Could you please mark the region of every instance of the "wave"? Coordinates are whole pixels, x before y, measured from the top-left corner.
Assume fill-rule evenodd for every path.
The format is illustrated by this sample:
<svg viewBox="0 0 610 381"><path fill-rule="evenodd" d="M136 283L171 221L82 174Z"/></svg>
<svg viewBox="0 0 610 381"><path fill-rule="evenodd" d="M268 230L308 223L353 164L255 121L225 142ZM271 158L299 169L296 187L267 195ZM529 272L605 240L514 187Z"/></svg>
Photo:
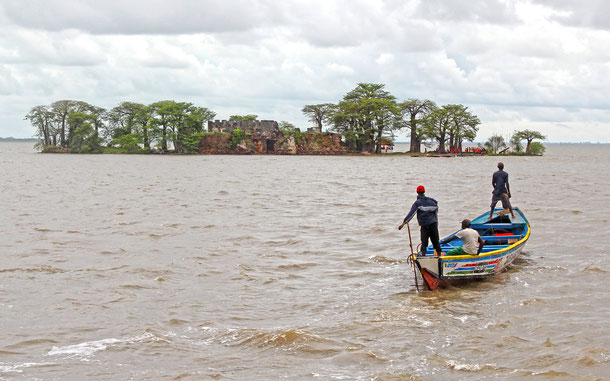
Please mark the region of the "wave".
<svg viewBox="0 0 610 381"><path fill-rule="evenodd" d="M224 345L238 347L251 347L265 350L272 349L283 350L293 352L300 352L327 356L338 353L344 350L346 346L334 340L324 338L319 336L299 329L279 330L245 329L236 329L220 330L207 327L203 327L208 333L212 333L212 337L208 341L216 341Z"/></svg>
<svg viewBox="0 0 610 381"><path fill-rule="evenodd" d="M390 263L397 264L405 262L405 260L403 259L398 259L388 258L382 255L374 255L367 258L373 262L380 263Z"/></svg>
<svg viewBox="0 0 610 381"><path fill-rule="evenodd" d="M35 272L39 272L51 274L68 272L68 270L58 268L51 266L45 265L41 265L41 266L33 268L18 268L4 269L0 270L0 273L7 272L29 272L27 273Z"/></svg>
<svg viewBox="0 0 610 381"><path fill-rule="evenodd" d="M12 350L24 348L43 344L53 344L58 343L54 340L50 339L29 339L31 340L27 340L12 344L8 345L4 347L5 349Z"/></svg>
<svg viewBox="0 0 610 381"><path fill-rule="evenodd" d="M39 363L31 363L17 363L12 365L8 365L4 363L0 363L0 373L23 373L24 368L40 367L47 366L56 366L57 364L47 362Z"/></svg>
<svg viewBox="0 0 610 381"><path fill-rule="evenodd" d="M277 269L282 270L290 270L294 269L299 270L303 270L312 267L317 266L317 264L315 263L298 263L300 264L295 264L281 265L277 266Z"/></svg>
<svg viewBox="0 0 610 381"><path fill-rule="evenodd" d="M603 274L609 272L607 271L595 266L587 266L581 271L586 272L598 273Z"/></svg>
<svg viewBox="0 0 610 381"><path fill-rule="evenodd" d="M88 342L60 347L53 346L53 348L46 355L51 356L67 355L68 358L81 357L90 357L95 353L101 351L106 350L109 345L116 344L121 342L121 340L112 338L110 339L105 339L96 341Z"/></svg>
<svg viewBox="0 0 610 381"><path fill-rule="evenodd" d="M50 356L56 356L69 359L73 358L77 358L81 360L86 360L96 354L97 352L104 351L110 347L114 347L124 345L136 344L150 342L167 342L167 338L165 336L159 335L147 330L147 332L141 335L137 336L121 338L111 338L85 342L66 346L53 346L51 350L45 355Z"/></svg>

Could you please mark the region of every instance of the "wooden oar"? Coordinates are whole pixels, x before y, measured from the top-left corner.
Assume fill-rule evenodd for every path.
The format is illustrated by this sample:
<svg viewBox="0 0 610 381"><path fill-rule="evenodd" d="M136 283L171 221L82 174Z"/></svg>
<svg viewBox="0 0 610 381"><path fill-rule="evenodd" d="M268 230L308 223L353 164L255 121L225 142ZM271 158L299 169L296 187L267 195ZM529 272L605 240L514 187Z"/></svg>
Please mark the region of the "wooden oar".
<svg viewBox="0 0 610 381"><path fill-rule="evenodd" d="M408 232L409 236L410 248L411 252L410 259L413 265L415 282L417 291L419 291L418 284L417 276L417 272L415 260L415 255L413 251L412 241L409 223L407 221Z"/></svg>

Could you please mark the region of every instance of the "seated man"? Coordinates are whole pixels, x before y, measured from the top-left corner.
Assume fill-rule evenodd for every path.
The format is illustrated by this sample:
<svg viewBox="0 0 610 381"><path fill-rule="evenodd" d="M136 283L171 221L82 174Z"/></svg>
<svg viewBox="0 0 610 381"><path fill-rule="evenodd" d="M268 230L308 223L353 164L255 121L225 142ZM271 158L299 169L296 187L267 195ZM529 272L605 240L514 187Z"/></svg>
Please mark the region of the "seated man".
<svg viewBox="0 0 610 381"><path fill-rule="evenodd" d="M463 246L450 250L447 254L448 256L455 255L479 255L484 245L484 242L477 231L470 228L471 224L471 220L465 219L462 222L462 230L459 231L454 235L441 241L440 244L447 243L457 238L461 239L463 243ZM477 242L478 244L478 251L477 248Z"/></svg>

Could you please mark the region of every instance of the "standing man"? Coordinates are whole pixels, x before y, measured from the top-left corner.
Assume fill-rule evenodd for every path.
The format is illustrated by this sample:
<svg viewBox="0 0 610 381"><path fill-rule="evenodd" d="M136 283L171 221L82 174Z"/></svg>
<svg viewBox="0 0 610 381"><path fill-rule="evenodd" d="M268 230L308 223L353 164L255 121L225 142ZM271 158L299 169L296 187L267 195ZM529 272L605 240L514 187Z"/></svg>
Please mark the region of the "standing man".
<svg viewBox="0 0 610 381"><path fill-rule="evenodd" d="M484 245L484 242L477 231L471 228L471 221L465 218L461 223L462 229L452 236L441 241L440 244L444 244L458 238L463 241L463 246L451 250L447 252L447 256L458 255L479 255Z"/></svg>
<svg viewBox="0 0 610 381"><path fill-rule="evenodd" d="M498 201L502 201L503 212L508 209L510 212L513 219L515 216L509 199L511 196L508 179L508 173L504 171L504 165L501 161L497 165L498 171L494 172L492 179L492 185L493 187L491 204L490 219L492 218L495 207Z"/></svg>
<svg viewBox="0 0 610 381"><path fill-rule="evenodd" d="M437 256L441 254L441 248L439 242L438 222L437 218L438 208L438 204L435 199L425 196L425 189L423 185L417 186L417 200L414 202L410 211L398 228L400 230L412 219L417 211L417 219L420 226L421 242L421 250L423 255L425 255L428 244L428 240L430 239L435 250Z"/></svg>

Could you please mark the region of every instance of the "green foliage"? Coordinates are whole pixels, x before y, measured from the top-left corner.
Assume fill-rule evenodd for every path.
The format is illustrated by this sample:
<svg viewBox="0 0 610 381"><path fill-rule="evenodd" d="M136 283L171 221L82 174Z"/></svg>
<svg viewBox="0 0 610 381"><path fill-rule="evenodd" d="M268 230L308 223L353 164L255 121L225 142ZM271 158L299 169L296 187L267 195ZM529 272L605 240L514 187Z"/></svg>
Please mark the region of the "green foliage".
<svg viewBox="0 0 610 381"><path fill-rule="evenodd" d="M422 122L423 118L437 108L436 104L429 100L410 99L399 104L403 117L405 120L405 124L410 131L410 138L411 142L410 147L410 152L421 152L421 141L424 136L424 132L422 130Z"/></svg>
<svg viewBox="0 0 610 381"><path fill-rule="evenodd" d="M515 153L519 153L523 152L523 148L524 148L521 142L521 139L515 134L513 134L510 139L510 145L512 149Z"/></svg>
<svg viewBox="0 0 610 381"><path fill-rule="evenodd" d="M546 140L546 136L539 132L538 131L526 129L526 130L517 131L515 134L516 138L522 140L530 140L530 141L534 139L542 140Z"/></svg>
<svg viewBox="0 0 610 381"><path fill-rule="evenodd" d="M250 114L246 114L248 115L234 115L230 116L229 120L232 121L252 121L257 120L258 116L259 115Z"/></svg>
<svg viewBox="0 0 610 381"><path fill-rule="evenodd" d="M463 140L472 141L475 139L480 121L478 117L469 112L467 107L459 104L445 105L439 108L434 109L421 120L422 127L421 135L437 141L440 152L445 152L447 143L450 149L457 149L461 147Z"/></svg>
<svg viewBox="0 0 610 381"><path fill-rule="evenodd" d="M245 134L243 130L239 129L236 129L231 132L231 138L228 143L227 145L229 149L233 149L239 145L243 140L245 138Z"/></svg>
<svg viewBox="0 0 610 381"><path fill-rule="evenodd" d="M542 156L544 153L546 149L546 148L542 143L538 142L531 142L530 147L530 153L531 155Z"/></svg>
<svg viewBox="0 0 610 381"><path fill-rule="evenodd" d="M484 145L487 151L491 153L498 153L498 151L502 148L506 146L504 139L501 135L493 134L487 141Z"/></svg>
<svg viewBox="0 0 610 381"><path fill-rule="evenodd" d="M77 153L100 153L102 150L101 144L102 140L98 136L98 134L92 126L88 123L83 123L75 129L73 134L71 138L71 142L70 152Z"/></svg>
<svg viewBox="0 0 610 381"><path fill-rule="evenodd" d="M199 153L200 149L200 146L203 135L205 135L205 131L200 133L196 133L189 135L184 138L183 152L186 153L192 154Z"/></svg>
<svg viewBox="0 0 610 381"><path fill-rule="evenodd" d="M37 134L45 147L56 145L60 148L66 148L73 152L96 151L95 145L83 145L83 130L76 134L80 127L87 123L99 135L103 137L101 144L110 141L120 145L120 152L135 152L141 150L140 146L149 149L153 143L161 146L164 151L168 151L168 142L172 142L176 152L192 152L194 148L195 135L205 132L205 123L215 117L215 113L203 107L197 107L190 103L167 101L156 102L148 106L132 102L123 102L108 111L81 101L62 100L54 102L49 106L36 106L25 116L37 130ZM76 137L80 146L71 149ZM130 135L124 139L114 140L126 135Z"/></svg>
<svg viewBox="0 0 610 381"><path fill-rule="evenodd" d="M336 105L329 103L322 103L324 104L307 105L303 107L302 112L313 123L322 131L323 123L328 123L332 122L332 116L336 110Z"/></svg>
<svg viewBox="0 0 610 381"><path fill-rule="evenodd" d="M527 130L517 131L514 135L516 139L523 140L527 140L526 151L525 149L526 154L532 153L531 150L532 141L535 139L546 140L546 136L537 131L531 130L525 129Z"/></svg>
<svg viewBox="0 0 610 381"><path fill-rule="evenodd" d="M286 121L281 121L279 124L278 129L279 127L280 132L282 132L283 136L288 136L294 134L296 130L296 128L293 124Z"/></svg>
<svg viewBox="0 0 610 381"><path fill-rule="evenodd" d="M139 144L140 140L140 135L137 133L132 133L130 134L125 134L118 137L112 140L110 144L118 146L122 149L122 152L136 153L142 151Z"/></svg>
<svg viewBox="0 0 610 381"><path fill-rule="evenodd" d="M336 106L332 117L334 130L342 133L352 150L365 150L372 152L379 150L379 140L387 134L392 134L394 130L401 128L402 124L400 110L396 102L396 98L384 89L384 84L359 83L357 87L346 94L341 102Z"/></svg>
<svg viewBox="0 0 610 381"><path fill-rule="evenodd" d="M299 144L305 140L305 137L306 133L299 131L294 131L294 135L295 143Z"/></svg>

